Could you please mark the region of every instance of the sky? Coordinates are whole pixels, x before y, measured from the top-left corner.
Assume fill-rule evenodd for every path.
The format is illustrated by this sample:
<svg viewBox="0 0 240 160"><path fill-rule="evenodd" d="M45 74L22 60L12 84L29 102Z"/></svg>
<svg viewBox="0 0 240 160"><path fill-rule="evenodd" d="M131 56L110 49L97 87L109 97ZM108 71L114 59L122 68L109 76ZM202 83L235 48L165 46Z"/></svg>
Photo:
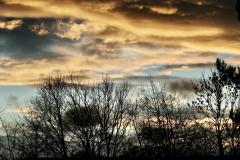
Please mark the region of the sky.
<svg viewBox="0 0 240 160"><path fill-rule="evenodd" d="M146 82L150 76L157 80L169 81L170 88L184 90L189 90L188 86L190 79L199 78L204 73L209 73L217 57L224 59L229 64L240 64L240 31L235 8L236 0L0 0L0 109L9 106L9 101L17 106L25 105L25 101L28 101L35 91L35 86L50 75L59 74L73 74L84 83L94 81L106 74L115 80L126 80L136 85L140 85ZM14 110L9 108L10 112Z"/></svg>

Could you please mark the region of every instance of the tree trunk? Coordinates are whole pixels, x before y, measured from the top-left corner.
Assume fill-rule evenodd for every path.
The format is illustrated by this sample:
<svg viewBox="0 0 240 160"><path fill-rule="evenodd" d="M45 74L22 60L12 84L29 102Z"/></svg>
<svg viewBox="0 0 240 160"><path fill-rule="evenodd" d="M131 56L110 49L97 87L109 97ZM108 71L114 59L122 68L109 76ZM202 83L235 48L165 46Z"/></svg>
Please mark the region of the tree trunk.
<svg viewBox="0 0 240 160"><path fill-rule="evenodd" d="M218 145L219 153L220 156L224 156L224 148L222 142L222 138L221 133L218 133L217 136Z"/></svg>

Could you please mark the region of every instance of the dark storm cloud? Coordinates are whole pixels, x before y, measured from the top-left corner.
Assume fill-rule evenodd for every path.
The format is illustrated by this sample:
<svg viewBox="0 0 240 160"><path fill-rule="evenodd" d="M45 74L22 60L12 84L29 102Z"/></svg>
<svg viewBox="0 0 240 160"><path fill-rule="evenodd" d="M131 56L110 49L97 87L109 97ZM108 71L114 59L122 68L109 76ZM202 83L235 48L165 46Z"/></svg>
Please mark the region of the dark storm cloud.
<svg viewBox="0 0 240 160"><path fill-rule="evenodd" d="M214 67L215 64L213 63L198 63L194 64L176 64L170 65L172 64L161 66L163 67L159 67L159 70L174 69L176 69L184 67L188 67L192 69L197 68L207 68Z"/></svg>
<svg viewBox="0 0 240 160"><path fill-rule="evenodd" d="M153 1L149 2L144 1L137 1L135 2L121 3L117 5L117 6L114 10L115 12L119 12L126 15L126 16L134 18L144 18L158 20L162 20L160 21L166 20L170 21L174 20L175 22L176 20L178 21L182 20L182 16L178 16L176 13L170 14L163 14L157 13L152 11L150 7L154 6L155 7L165 7L165 5L163 5L162 6L163 2L155 2L153 5ZM150 3L151 5L151 6L149 5Z"/></svg>
<svg viewBox="0 0 240 160"><path fill-rule="evenodd" d="M50 35L40 36L32 32L29 28L29 26L35 23L39 22L44 21L45 24L50 24L54 22L54 20L52 19L44 19L40 20L34 19L24 19L23 21L23 25L19 28L10 31L8 30L3 30L5 29L0 30L0 54L2 54L5 56L16 59L50 59L59 57L60 55L49 49L52 45L57 44L65 43L69 43L71 41L61 39L53 35Z"/></svg>
<svg viewBox="0 0 240 160"><path fill-rule="evenodd" d="M94 37L94 35L90 35L87 33L82 33L80 40L74 40L57 36L56 33L60 28L57 27L59 22L68 24L72 20L69 18L63 18L59 19L53 18L38 18L40 19L32 18L22 18L23 23L21 27L11 30L0 29L0 54L3 54L5 56L16 59L22 59L26 61L28 59L52 59L59 58L63 56L51 49L50 50L51 46L56 45L70 46L76 50L81 51L81 54L88 55L97 55L101 57L109 58L119 52L120 48L121 48L121 44L116 42L106 42L101 38ZM47 34L42 35L38 35L37 30L34 31L32 30L33 26L37 26L41 25L42 23L46 28ZM75 25L83 24L83 20L77 19L73 21ZM5 18L2 20L9 21L14 20L14 18ZM18 65L16 64L10 64L13 65ZM103 32L99 34L104 34Z"/></svg>
<svg viewBox="0 0 240 160"><path fill-rule="evenodd" d="M194 94L194 84L191 80L185 79L177 79L179 80L175 80L169 81L167 83L167 87L168 87L170 91L177 93L181 96L184 97L192 97Z"/></svg>
<svg viewBox="0 0 240 160"><path fill-rule="evenodd" d="M6 56L13 58L20 59L26 59L31 58L35 59L44 58L52 58L58 55L46 49L50 44L55 43L53 38L49 36L40 37L29 31L25 32L21 30L17 30L11 31L1 30L0 33L0 41L1 39L0 48L0 52Z"/></svg>
<svg viewBox="0 0 240 160"><path fill-rule="evenodd" d="M215 64L213 63L195 63L191 64L173 64L159 65L155 65L145 66L138 70L138 72L148 73L155 72L164 72L164 71L180 69L186 67L190 69L205 68L213 68Z"/></svg>
<svg viewBox="0 0 240 160"><path fill-rule="evenodd" d="M129 82L135 87L139 85L137 84L145 84L143 83L149 84L151 80L156 83L159 83L166 84L166 87L171 91L175 93L177 93L182 97L190 97L193 95L194 91L193 83L192 80L184 78L177 77L175 76L171 76L162 75L158 76L128 76L123 79Z"/></svg>
<svg viewBox="0 0 240 160"><path fill-rule="evenodd" d="M143 41L139 41L139 42L134 43L131 45L145 48L154 49L160 49L158 48L165 49L180 49L184 48L184 46L177 44L162 44L150 42Z"/></svg>
<svg viewBox="0 0 240 160"><path fill-rule="evenodd" d="M139 0L137 1L128 1L118 2L114 10L114 11L122 13L129 17L138 18L145 18L163 22L167 22L172 21L173 23L180 24L184 23L187 24L195 24L197 23L202 24L213 25L217 24L219 25L231 27L233 26L237 26L238 22L237 21L237 14L235 10L235 0L215 0L201 1L189 0L191 1L185 0L169 0L165 1L161 0ZM176 11L171 14L166 14L158 12L154 12L151 8L156 7L162 8L161 7L172 9L176 8Z"/></svg>
<svg viewBox="0 0 240 160"><path fill-rule="evenodd" d="M11 107L18 107L19 105L19 98L17 96L11 95L7 98L7 105Z"/></svg>
<svg viewBox="0 0 240 160"><path fill-rule="evenodd" d="M179 80L169 81L168 85L170 90L180 92L184 91L187 92L194 92L194 87L193 87L194 85L192 81L191 80L187 80L183 79L185 80Z"/></svg>
<svg viewBox="0 0 240 160"><path fill-rule="evenodd" d="M200 52L194 51L196 52L189 52L185 53L188 55L192 55L202 57L204 57L217 56L217 53L213 52ZM207 65L209 64L203 63L200 64Z"/></svg>
<svg viewBox="0 0 240 160"><path fill-rule="evenodd" d="M153 76L140 76L130 75L125 77L122 79L128 81L132 82L130 81L137 82L135 81L140 82L138 81L149 82L150 80L159 81L174 80L183 79L178 77L165 75Z"/></svg>
<svg viewBox="0 0 240 160"><path fill-rule="evenodd" d="M119 12L133 18L145 18L155 20L159 20L168 22L173 21L176 23L190 23L192 24L198 22L202 24L210 23L215 24L217 23L223 25L228 25L232 26L237 24L237 14L235 10L235 6L236 0L198 0L200 1L192 0L122 0L124 1L116 0L70 0L66 1L58 0L51 0L49 4L55 4L59 3L63 4L68 3L72 3L76 5L85 5L81 2L92 4L105 4L111 3L115 4L112 11ZM23 10L21 11L30 10L38 10L35 8L33 8L19 4L6 4L2 1L2 7L1 11L4 11L6 8L14 10ZM153 7L156 7L168 9L178 9L171 14L166 14L153 11Z"/></svg>
<svg viewBox="0 0 240 160"><path fill-rule="evenodd" d="M118 52L119 53L121 46L121 44L117 42L105 42L103 39L99 38L89 40L85 40L88 42L83 42L85 41L84 38L80 41L80 42L79 46L78 46L81 51L82 49L83 54L88 55L97 55L106 58L105 56L109 56L109 59L111 56L115 56Z"/></svg>
<svg viewBox="0 0 240 160"><path fill-rule="evenodd" d="M171 75L175 71L179 72L184 71L190 71L197 68L210 68L214 64L206 62L213 62L219 53L234 54L239 53L239 26L235 9L235 2L231 0L36 0L9 0L1 1L0 8L0 15L7 20L16 19L22 19L23 24L11 30L11 23L5 28L4 23L0 24L0 56L9 57L9 62L0 63L0 67L6 69L13 68L14 75L20 70L18 77L10 81L17 81L19 76L25 77L24 73L29 72L35 81L39 76L47 71L49 65L53 68L49 73L53 70L62 70L66 66L80 67L105 72L118 68L122 72L113 74L131 81L147 81L149 73L153 73L156 80L168 80L170 81L179 80L179 77L167 76L162 76L162 74ZM191 90L185 81L181 83L174 82L172 85L180 90ZM48 61L61 57L66 55L64 62L48 63ZM87 79L89 74L85 73L82 79ZM38 66L35 71L29 66ZM32 63L32 59L37 60ZM27 20L26 17L32 17Z"/></svg>

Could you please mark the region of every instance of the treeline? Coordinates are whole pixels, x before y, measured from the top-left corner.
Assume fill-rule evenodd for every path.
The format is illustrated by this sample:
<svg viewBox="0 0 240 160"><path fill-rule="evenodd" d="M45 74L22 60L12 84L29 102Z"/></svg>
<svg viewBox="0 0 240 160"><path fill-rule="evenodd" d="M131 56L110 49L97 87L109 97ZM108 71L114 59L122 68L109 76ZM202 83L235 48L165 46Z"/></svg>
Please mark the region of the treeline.
<svg viewBox="0 0 240 160"><path fill-rule="evenodd" d="M194 157L199 156L240 156L240 109L239 105L240 91L240 67L229 65L217 58L216 67L209 76L193 82L195 93L195 98L190 102L186 102L181 99L179 95L169 91L166 86L160 84L155 82L150 79L150 87L141 90L139 96L135 98L129 94L131 88L127 82L118 83L114 83L110 78L106 77L99 83L86 85L76 81L74 76L65 77L61 76L47 79L38 90L37 96L32 99L29 111L23 118L14 123L1 120L1 124L0 159L51 158L104 158L144 158L142 157L155 158Z"/></svg>

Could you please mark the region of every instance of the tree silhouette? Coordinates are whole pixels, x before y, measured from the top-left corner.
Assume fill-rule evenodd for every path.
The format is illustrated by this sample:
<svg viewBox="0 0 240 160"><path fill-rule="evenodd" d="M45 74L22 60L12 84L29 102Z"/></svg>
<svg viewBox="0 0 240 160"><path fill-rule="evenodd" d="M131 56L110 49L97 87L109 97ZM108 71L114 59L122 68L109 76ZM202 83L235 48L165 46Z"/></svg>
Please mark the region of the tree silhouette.
<svg viewBox="0 0 240 160"><path fill-rule="evenodd" d="M171 93L167 90L166 86L158 85L154 82L150 80L150 88L145 89L141 91L142 96L140 98L137 105L139 112L138 116L134 121L136 133L142 151L145 156L151 157L166 156L164 157L181 156L186 155L190 148L190 139L186 133L190 132L190 127L188 124L191 120L190 111L183 105L175 94Z"/></svg>
<svg viewBox="0 0 240 160"><path fill-rule="evenodd" d="M229 117L232 121L231 126L229 127L227 127L228 133L231 139L231 148L234 155L239 154L240 154L240 148L239 125L240 125L239 120L240 120L239 113L240 108L239 107L239 99L240 91L239 93L240 85L240 72L239 74L240 69L238 66L234 66L226 64L223 60L219 59L217 59L216 63L216 67L218 71L219 75L221 79L225 84L228 88L229 94L231 95L232 99L230 103L231 103L231 107L229 113Z"/></svg>
<svg viewBox="0 0 240 160"><path fill-rule="evenodd" d="M36 123L32 126L40 125L39 129L40 129L41 140L45 143L44 147L49 151L48 155L52 155L61 157L66 158L67 156L67 147L65 138L66 134L66 128L64 125L64 114L67 109L65 92L66 84L62 76L57 76L59 77L51 78L47 79L43 85L38 91L37 95L32 101L32 107L30 108L31 112L28 121Z"/></svg>
<svg viewBox="0 0 240 160"><path fill-rule="evenodd" d="M236 5L236 9L238 13L238 18L240 22L240 0L238 0Z"/></svg>
<svg viewBox="0 0 240 160"><path fill-rule="evenodd" d="M238 101L239 93L237 88L239 87L239 71L238 73L239 68L234 66L228 65L223 61L217 58L216 65L216 70L212 71L211 75L207 78L203 77L195 86L195 89L197 97L196 101L193 102L193 105L197 107L198 111L206 118L209 123L209 126L213 127L215 131L219 153L222 157L224 154L224 145L227 141L227 135L232 139L232 149L235 149L236 139L238 137L235 137L237 125L231 121L233 120L233 116L238 109Z"/></svg>
<svg viewBox="0 0 240 160"><path fill-rule="evenodd" d="M74 79L73 75L51 77L45 80L39 88L36 96L32 99L29 111L21 120L13 123L8 123L1 120L2 131L4 136L0 137L0 155L2 159L42 158L113 158L117 157L130 158L140 158L144 157L159 158L185 157L192 156L214 156L218 152L220 156L227 155L240 156L240 107L239 109L240 96L239 67L226 64L223 60L217 59L216 64L216 69L213 69L209 77L204 77L194 83L195 95L195 99L191 102L186 103L179 95L173 91L168 90L167 85L157 83L150 79L150 86L141 89L137 98L129 97L130 87L127 82L115 83L107 76L97 83L88 84L84 84Z"/></svg>
<svg viewBox="0 0 240 160"><path fill-rule="evenodd" d="M213 127L216 133L217 144L218 144L219 155L222 156L224 155L224 148L223 144L224 130L225 124L227 124L228 120L226 117L227 108L228 106L223 104L224 100L223 88L225 84L220 78L218 72L212 71L212 75L208 78L204 78L194 86L195 90L196 90L197 100L193 102L193 105L196 106L199 112L204 115L204 117L208 119L209 123L209 127Z"/></svg>

